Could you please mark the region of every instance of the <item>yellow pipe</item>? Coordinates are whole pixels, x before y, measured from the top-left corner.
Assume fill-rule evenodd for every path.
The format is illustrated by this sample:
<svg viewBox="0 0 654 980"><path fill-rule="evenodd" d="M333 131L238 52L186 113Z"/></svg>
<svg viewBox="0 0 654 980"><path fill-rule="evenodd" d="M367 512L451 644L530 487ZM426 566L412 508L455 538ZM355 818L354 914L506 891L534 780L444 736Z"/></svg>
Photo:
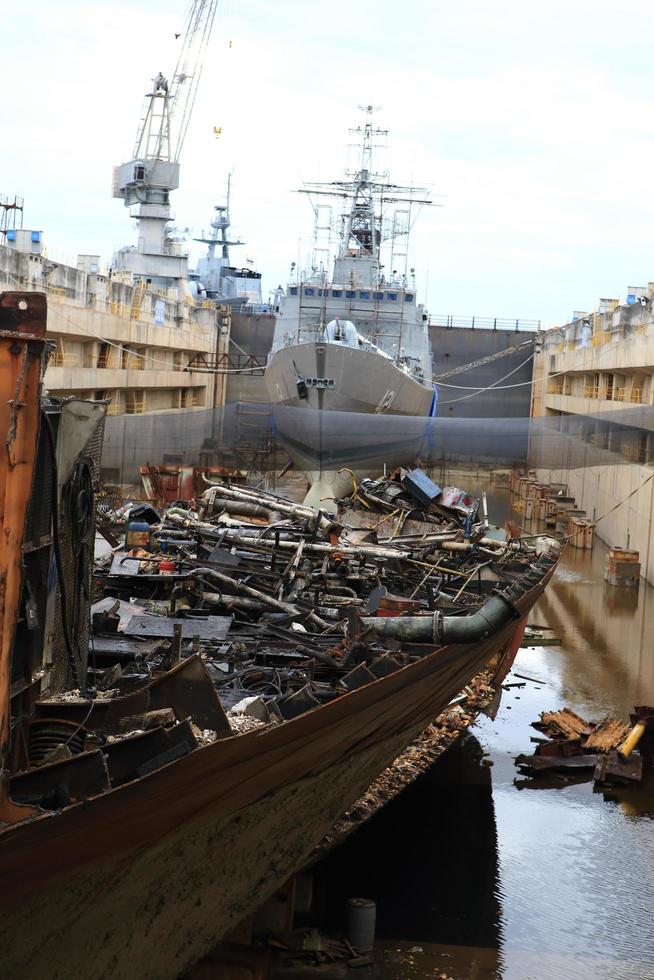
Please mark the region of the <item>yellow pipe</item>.
<svg viewBox="0 0 654 980"><path fill-rule="evenodd" d="M628 735L618 750L620 755L625 759L629 757L629 756L640 740L646 729L646 726L644 722L640 721L634 727Z"/></svg>

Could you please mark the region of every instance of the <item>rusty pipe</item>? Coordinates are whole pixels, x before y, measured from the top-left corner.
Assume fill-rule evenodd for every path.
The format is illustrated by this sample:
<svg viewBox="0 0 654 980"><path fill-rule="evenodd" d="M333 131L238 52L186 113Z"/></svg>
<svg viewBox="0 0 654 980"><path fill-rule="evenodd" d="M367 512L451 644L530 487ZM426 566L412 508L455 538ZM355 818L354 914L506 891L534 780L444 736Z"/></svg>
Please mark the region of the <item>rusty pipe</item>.
<svg viewBox="0 0 654 980"><path fill-rule="evenodd" d="M438 610L431 616L363 617L361 622L364 627L371 629L382 637L406 641L432 643L439 645L454 643L468 643L479 642L498 630L517 614L513 604L500 593L492 596L475 612L468 616L445 616Z"/></svg>

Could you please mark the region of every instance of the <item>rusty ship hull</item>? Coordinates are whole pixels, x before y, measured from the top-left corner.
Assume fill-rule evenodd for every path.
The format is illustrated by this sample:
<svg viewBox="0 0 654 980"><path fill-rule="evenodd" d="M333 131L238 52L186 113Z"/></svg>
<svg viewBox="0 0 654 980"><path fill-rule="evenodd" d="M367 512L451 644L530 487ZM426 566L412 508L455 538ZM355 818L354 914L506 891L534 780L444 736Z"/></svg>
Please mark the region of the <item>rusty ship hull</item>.
<svg viewBox="0 0 654 980"><path fill-rule="evenodd" d="M432 648L423 659L274 728L219 740L147 776L54 814L44 814L0 832L1 976L54 980L138 976L145 980L174 979L204 954L308 861L317 844L378 775L407 746L494 655L510 659L517 651L527 615L552 575L555 565L515 603L516 617L483 642Z"/></svg>

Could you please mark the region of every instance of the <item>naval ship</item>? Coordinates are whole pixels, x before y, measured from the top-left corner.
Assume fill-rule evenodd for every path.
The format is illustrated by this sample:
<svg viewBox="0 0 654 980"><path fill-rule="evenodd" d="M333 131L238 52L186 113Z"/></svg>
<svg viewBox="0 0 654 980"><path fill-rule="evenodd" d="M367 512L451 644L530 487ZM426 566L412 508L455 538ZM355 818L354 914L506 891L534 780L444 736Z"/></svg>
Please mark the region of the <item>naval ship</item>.
<svg viewBox="0 0 654 980"><path fill-rule="evenodd" d="M261 284L261 273L250 268L250 259L245 267L237 267L232 264L229 250L231 246L240 246L246 244L241 239L231 240L228 231L231 226L230 209L232 171L227 178L226 203L215 205L209 232L204 232L193 240L207 245L207 254L199 259L196 270L190 273L190 287L194 295L210 299L230 306L233 312L245 306L258 312L264 311Z"/></svg>
<svg viewBox="0 0 654 980"><path fill-rule="evenodd" d="M301 191L347 201L331 281L323 266L314 265L308 276L298 274L280 298L279 313L265 375L266 389L275 410L278 432L297 466L307 472L310 482L320 487L309 495L314 502L352 490L351 476L339 471L365 469L368 474L376 467L410 462L417 455L425 427L414 426L415 438L399 425L397 438L393 438L391 426L371 426L371 415L425 418L435 413L436 393L431 381L431 355L426 311L416 295L414 270L407 271L407 247L397 243L407 238L413 218L411 208L431 203L424 188L402 187L389 182L388 174L373 172L374 140L388 131L373 127L371 106L367 106L365 124L355 130L361 145L357 169L328 184L307 184ZM390 258L390 274L382 261L382 247ZM405 267L400 271L393 267L403 262Z"/></svg>

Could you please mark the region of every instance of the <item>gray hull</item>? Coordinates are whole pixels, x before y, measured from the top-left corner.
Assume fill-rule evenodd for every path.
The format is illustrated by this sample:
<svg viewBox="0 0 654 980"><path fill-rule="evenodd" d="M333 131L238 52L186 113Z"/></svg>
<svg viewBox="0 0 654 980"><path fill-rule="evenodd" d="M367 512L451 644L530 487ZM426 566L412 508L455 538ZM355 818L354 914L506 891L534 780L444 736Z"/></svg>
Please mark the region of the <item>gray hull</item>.
<svg viewBox="0 0 654 980"><path fill-rule="evenodd" d="M345 478L346 487L335 489L344 479L336 476L338 470L345 467L359 474L371 475L382 468L411 463L417 456L424 439L433 396L432 388L419 383L380 354L333 343L312 342L284 348L271 355L265 374L265 382L270 400L275 407L275 417L279 435L298 467L307 472L312 483L318 478L334 485L334 497L351 490L351 479ZM298 379L305 380L307 397L299 398Z"/></svg>
<svg viewBox="0 0 654 980"><path fill-rule="evenodd" d="M433 395L432 388L421 384L401 370L390 360L375 352L347 347L339 344L313 342L286 347L271 355L265 374L265 383L272 404L331 411L401 415L425 417L429 412ZM299 399L297 384L298 375L309 382L308 399ZM322 382L326 387L311 386L312 381Z"/></svg>

